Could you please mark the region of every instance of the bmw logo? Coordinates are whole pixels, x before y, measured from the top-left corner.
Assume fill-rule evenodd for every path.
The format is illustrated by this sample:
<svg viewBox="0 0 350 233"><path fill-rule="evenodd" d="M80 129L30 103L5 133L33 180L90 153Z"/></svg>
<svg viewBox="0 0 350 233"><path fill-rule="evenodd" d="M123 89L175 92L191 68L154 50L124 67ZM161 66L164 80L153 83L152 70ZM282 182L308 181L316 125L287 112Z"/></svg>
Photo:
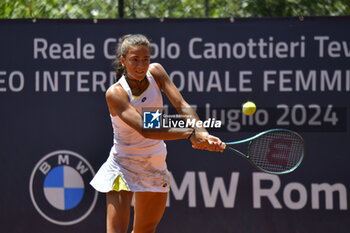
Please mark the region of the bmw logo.
<svg viewBox="0 0 350 233"><path fill-rule="evenodd" d="M94 189L88 185L95 173L92 167L84 157L72 151L64 150L59 150L50 153L45 156L37 163L32 172L30 179L30 197L35 208L43 218L57 225L72 225L80 222L86 218L92 211L96 203L98 194Z"/></svg>

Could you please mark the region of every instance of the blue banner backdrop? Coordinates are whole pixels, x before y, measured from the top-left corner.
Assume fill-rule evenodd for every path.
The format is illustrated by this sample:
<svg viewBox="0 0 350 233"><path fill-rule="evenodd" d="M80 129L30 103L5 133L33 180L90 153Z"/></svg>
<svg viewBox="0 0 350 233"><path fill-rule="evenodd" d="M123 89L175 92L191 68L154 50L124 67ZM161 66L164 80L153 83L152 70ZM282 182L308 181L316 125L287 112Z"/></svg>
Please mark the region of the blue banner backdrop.
<svg viewBox="0 0 350 233"><path fill-rule="evenodd" d="M105 232L105 195L96 193L87 183L107 157L112 143L112 130L104 96L105 91L114 81L113 62L116 43L123 34L142 33L152 39L152 60L162 64L186 100L197 108L203 120L213 117L223 122L222 128L210 131L225 141L239 140L271 128L285 128L298 131L306 141L306 155L301 167L291 174L282 176L268 175L257 171L244 159L228 152L216 153L194 150L186 140L168 142L168 167L172 174L171 185L166 212L158 228L158 232L169 233L187 232L216 233L256 232L263 233L335 233L348 233L350 228L349 192L350 162L349 142L350 74L350 17L307 17L303 18L283 18L195 20L157 20L0 20L0 101L1 113L0 148L2 186L0 215L2 232L68 232ZM252 100L258 105L257 112L251 117L243 116L240 109L245 100Z"/></svg>

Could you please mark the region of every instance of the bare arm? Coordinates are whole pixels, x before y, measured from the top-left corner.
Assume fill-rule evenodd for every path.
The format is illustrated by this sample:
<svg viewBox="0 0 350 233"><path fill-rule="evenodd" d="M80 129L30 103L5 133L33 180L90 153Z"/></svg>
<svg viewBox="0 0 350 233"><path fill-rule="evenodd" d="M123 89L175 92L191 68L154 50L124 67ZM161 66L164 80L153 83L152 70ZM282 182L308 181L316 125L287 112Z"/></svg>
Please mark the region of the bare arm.
<svg viewBox="0 0 350 233"><path fill-rule="evenodd" d="M167 96L172 104L177 110L179 114L184 116L185 120L190 119L190 120L194 119L196 121L200 120L197 114L194 110L184 99L164 69L161 65L157 63L151 64L149 69L159 86L164 92ZM195 126L194 128L196 132L191 138L192 143L194 148L200 149L204 149L216 151L223 151L224 146L220 139L209 134L204 127L199 128Z"/></svg>

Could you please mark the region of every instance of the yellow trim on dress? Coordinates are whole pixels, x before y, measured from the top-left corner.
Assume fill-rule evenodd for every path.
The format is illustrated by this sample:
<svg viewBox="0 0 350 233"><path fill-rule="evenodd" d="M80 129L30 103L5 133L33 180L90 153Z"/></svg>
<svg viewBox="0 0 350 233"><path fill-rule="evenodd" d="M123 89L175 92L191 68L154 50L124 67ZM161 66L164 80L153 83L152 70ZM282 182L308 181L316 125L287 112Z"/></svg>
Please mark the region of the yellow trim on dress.
<svg viewBox="0 0 350 233"><path fill-rule="evenodd" d="M117 191L122 191L122 190L126 191L130 191L127 186L123 178L119 175L118 175L113 184L112 190Z"/></svg>

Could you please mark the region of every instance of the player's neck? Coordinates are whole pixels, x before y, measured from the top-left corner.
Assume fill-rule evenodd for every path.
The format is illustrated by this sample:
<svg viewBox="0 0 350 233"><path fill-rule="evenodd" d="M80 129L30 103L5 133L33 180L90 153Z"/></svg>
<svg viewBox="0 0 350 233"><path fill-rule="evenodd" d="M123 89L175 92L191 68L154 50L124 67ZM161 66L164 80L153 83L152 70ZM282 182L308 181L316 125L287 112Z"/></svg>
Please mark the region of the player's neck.
<svg viewBox="0 0 350 233"><path fill-rule="evenodd" d="M147 88L148 86L148 81L146 77L141 80L137 80L135 79L129 78L127 74L126 73L125 77L128 84L133 94L133 95L138 96L142 94Z"/></svg>

